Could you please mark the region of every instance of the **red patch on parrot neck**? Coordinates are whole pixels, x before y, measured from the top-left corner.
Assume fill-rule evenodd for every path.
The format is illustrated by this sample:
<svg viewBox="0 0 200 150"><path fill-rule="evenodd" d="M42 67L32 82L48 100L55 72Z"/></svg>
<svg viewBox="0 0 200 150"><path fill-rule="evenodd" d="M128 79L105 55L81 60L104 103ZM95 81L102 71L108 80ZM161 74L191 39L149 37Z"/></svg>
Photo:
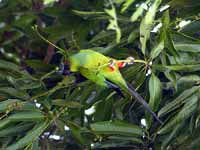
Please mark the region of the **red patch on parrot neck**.
<svg viewBox="0 0 200 150"><path fill-rule="evenodd" d="M124 68L126 64L125 62L118 62L117 65L119 68Z"/></svg>
<svg viewBox="0 0 200 150"><path fill-rule="evenodd" d="M110 71L114 71L115 70L114 66L109 66Z"/></svg>

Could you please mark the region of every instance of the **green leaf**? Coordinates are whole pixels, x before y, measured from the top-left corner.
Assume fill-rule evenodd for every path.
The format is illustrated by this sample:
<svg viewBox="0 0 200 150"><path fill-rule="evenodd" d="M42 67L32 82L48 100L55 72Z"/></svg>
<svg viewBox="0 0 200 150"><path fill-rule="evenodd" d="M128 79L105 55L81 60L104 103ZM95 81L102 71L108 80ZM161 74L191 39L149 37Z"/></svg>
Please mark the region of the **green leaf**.
<svg viewBox="0 0 200 150"><path fill-rule="evenodd" d="M168 9L167 11L165 11L162 17L162 27L160 33L161 31L160 36L160 41L164 40L164 46L169 52L171 54L175 57L176 56L178 56L177 50L175 49L173 41L171 36L170 27L170 14Z"/></svg>
<svg viewBox="0 0 200 150"><path fill-rule="evenodd" d="M174 127L172 132L171 132L169 136L168 135L164 141L163 139L162 145L163 146L161 146L163 150L166 149L166 148L173 139L173 138L177 137L177 136L181 130L185 122L183 122L181 123L174 126L176 127Z"/></svg>
<svg viewBox="0 0 200 150"><path fill-rule="evenodd" d="M200 44L196 44L184 43L175 43L174 45L177 50L187 52L192 52L199 53L200 51Z"/></svg>
<svg viewBox="0 0 200 150"><path fill-rule="evenodd" d="M19 133L24 132L32 126L34 125L31 123L32 124L28 123L30 124L24 124L15 126L11 126L2 130L0 130L0 137L6 137L18 135Z"/></svg>
<svg viewBox="0 0 200 150"><path fill-rule="evenodd" d="M44 71L48 71L52 69L52 71L55 67L55 65L50 64L46 64L40 60L26 60L27 65L34 69L38 70L36 71L40 70Z"/></svg>
<svg viewBox="0 0 200 150"><path fill-rule="evenodd" d="M191 100L187 101L183 107L177 115L171 120L162 128L160 128L162 129L158 131L159 134L163 134L171 130L174 125L178 124L182 121L185 120L191 116L197 107L198 97L195 95L194 95L189 99Z"/></svg>
<svg viewBox="0 0 200 150"><path fill-rule="evenodd" d="M90 142L88 140L90 139L87 139L80 133L85 130L81 130L83 129L75 123L70 121L66 121L67 126L69 127L72 132L72 134L76 139L79 143L83 144L87 144Z"/></svg>
<svg viewBox="0 0 200 150"><path fill-rule="evenodd" d="M129 35L128 38L128 43L130 43L134 41L138 36L139 38L139 33L138 29L133 30Z"/></svg>
<svg viewBox="0 0 200 150"><path fill-rule="evenodd" d="M149 90L150 96L149 105L155 113L157 111L161 100L162 90L162 85L158 77L154 74L152 74L149 81ZM148 112L147 117L147 121L148 127L150 127L152 122L152 117Z"/></svg>
<svg viewBox="0 0 200 150"><path fill-rule="evenodd" d="M152 50L150 54L150 58L153 59L157 57L161 52L164 48L164 40L163 40L159 42Z"/></svg>
<svg viewBox="0 0 200 150"><path fill-rule="evenodd" d="M153 65L154 68L162 71L170 70L173 71L179 71L190 72L199 71L200 69L200 64L190 64L186 65L182 64L177 64L179 65Z"/></svg>
<svg viewBox="0 0 200 150"><path fill-rule="evenodd" d="M10 87L0 87L0 92L7 94L10 96L13 96L18 98L27 99L29 98L29 96L26 92L22 90L18 90L14 88Z"/></svg>
<svg viewBox="0 0 200 150"><path fill-rule="evenodd" d="M35 121L44 120L45 116L44 117L43 113L39 112L23 111L25 112L18 112L15 114L10 115L8 118L9 120L14 122L19 121Z"/></svg>
<svg viewBox="0 0 200 150"><path fill-rule="evenodd" d="M113 5L111 9L105 9L105 11L111 18L110 20L109 18L109 23L107 29L110 30L114 30L116 33L116 43L119 43L121 38L121 30L118 25L117 17L116 10L114 6Z"/></svg>
<svg viewBox="0 0 200 150"><path fill-rule="evenodd" d="M57 1L55 0L44 0L44 4L47 5L51 4Z"/></svg>
<svg viewBox="0 0 200 150"><path fill-rule="evenodd" d="M132 4L136 1L134 0L126 0L122 7L121 12L122 13L124 13L130 6Z"/></svg>
<svg viewBox="0 0 200 150"><path fill-rule="evenodd" d="M15 143L7 147L5 150L16 150L20 149L29 144L35 141L42 133L46 128L48 124L48 121L43 121L45 122L41 122L35 125L35 127L30 131L22 138L20 139Z"/></svg>
<svg viewBox="0 0 200 150"><path fill-rule="evenodd" d="M99 134L114 134L127 135L138 136L142 136L143 132L143 129L138 126L121 121L105 121L101 122L98 122L91 124L91 129L95 132Z"/></svg>
<svg viewBox="0 0 200 150"><path fill-rule="evenodd" d="M113 106L113 100L114 99L110 98L109 99L101 101L99 101L93 105L95 105L95 106L94 120L95 122L100 121L110 120L111 119L113 108L112 110Z"/></svg>
<svg viewBox="0 0 200 150"><path fill-rule="evenodd" d="M25 110L38 111L42 111L36 107L33 103L21 101L17 99L9 99L1 102L0 103L0 112L4 112L8 111L9 113L9 111L18 110Z"/></svg>
<svg viewBox="0 0 200 150"><path fill-rule="evenodd" d="M72 10L72 12L78 15L86 17L85 16L89 17L87 16L95 16L104 15L107 13L103 12L98 12L86 11Z"/></svg>
<svg viewBox="0 0 200 150"><path fill-rule="evenodd" d="M162 85L158 77L154 74L152 74L150 79L149 82L149 89L150 97L149 104L151 107L153 111L157 111L161 100L162 90Z"/></svg>
<svg viewBox="0 0 200 150"><path fill-rule="evenodd" d="M0 102L0 112L4 112L12 106L16 104L17 102L21 102L19 100L15 99L10 99Z"/></svg>
<svg viewBox="0 0 200 150"><path fill-rule="evenodd" d="M148 40L150 36L150 32L152 28L154 19L157 9L161 2L161 0L155 0L153 4L150 7L147 12L145 16L142 20L140 26L140 40L142 47L142 52L145 56L146 45L147 41Z"/></svg>
<svg viewBox="0 0 200 150"><path fill-rule="evenodd" d="M198 33L200 30L200 20L198 20L200 19L196 20L187 25L180 29L182 30L179 31L186 33L187 34L191 34Z"/></svg>
<svg viewBox="0 0 200 150"><path fill-rule="evenodd" d="M142 15L144 11L144 9L141 4L136 10L137 11L133 12L133 15L132 13L130 20L132 21L130 22L134 22L137 21L140 16L142 16ZM144 4L146 4L145 2Z"/></svg>
<svg viewBox="0 0 200 150"><path fill-rule="evenodd" d="M13 63L3 60L0 60L0 67L1 69L12 70L16 72L19 72L20 73L21 68L17 65Z"/></svg>
<svg viewBox="0 0 200 150"><path fill-rule="evenodd" d="M183 64L179 65L168 65L164 67L170 70L179 71L185 71L189 72L198 71L200 70L200 64L196 64L186 65Z"/></svg>
<svg viewBox="0 0 200 150"><path fill-rule="evenodd" d="M183 76L180 78L179 78L178 82L195 82L200 81L200 76L199 76L195 74L196 75L191 75Z"/></svg>
<svg viewBox="0 0 200 150"><path fill-rule="evenodd" d="M127 136L109 136L108 139L113 141L113 140L117 142L126 141L130 141L130 142L143 144L143 141L141 139L133 137Z"/></svg>
<svg viewBox="0 0 200 150"><path fill-rule="evenodd" d="M0 129L1 129L7 126L10 122L10 119L9 121L6 117L6 119L0 120Z"/></svg>
<svg viewBox="0 0 200 150"><path fill-rule="evenodd" d="M70 101L59 99L54 100L52 101L52 105L63 106L61 107L75 108L80 108L84 106L82 105L78 102L74 101Z"/></svg>
<svg viewBox="0 0 200 150"><path fill-rule="evenodd" d="M158 116L163 116L172 111L178 108L185 103L185 102L190 100L191 96L199 90L199 86L195 86L190 89L188 89L184 91L176 98L172 101L170 102L166 105L158 112Z"/></svg>

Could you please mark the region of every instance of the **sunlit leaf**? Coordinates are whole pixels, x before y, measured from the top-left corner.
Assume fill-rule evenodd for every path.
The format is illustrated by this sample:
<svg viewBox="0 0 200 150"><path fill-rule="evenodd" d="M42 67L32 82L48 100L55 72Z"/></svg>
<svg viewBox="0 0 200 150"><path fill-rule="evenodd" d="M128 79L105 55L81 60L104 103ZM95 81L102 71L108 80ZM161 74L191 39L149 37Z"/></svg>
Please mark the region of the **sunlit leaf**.
<svg viewBox="0 0 200 150"><path fill-rule="evenodd" d="M145 16L142 20L140 26L140 40L142 47L142 53L145 54L147 40L148 40L150 36L150 32L153 25L153 23L157 9L161 2L161 0L155 0L154 2L149 8Z"/></svg>
<svg viewBox="0 0 200 150"><path fill-rule="evenodd" d="M135 0L126 0L122 7L121 12L122 13L126 11L129 7L129 6L135 2Z"/></svg>
<svg viewBox="0 0 200 150"><path fill-rule="evenodd" d="M117 17L116 10L114 6L113 5L111 9L105 9L105 12L112 18L110 19L109 20L109 24L107 28L109 30L114 30L116 33L116 43L119 43L121 38L121 30L118 25Z"/></svg>

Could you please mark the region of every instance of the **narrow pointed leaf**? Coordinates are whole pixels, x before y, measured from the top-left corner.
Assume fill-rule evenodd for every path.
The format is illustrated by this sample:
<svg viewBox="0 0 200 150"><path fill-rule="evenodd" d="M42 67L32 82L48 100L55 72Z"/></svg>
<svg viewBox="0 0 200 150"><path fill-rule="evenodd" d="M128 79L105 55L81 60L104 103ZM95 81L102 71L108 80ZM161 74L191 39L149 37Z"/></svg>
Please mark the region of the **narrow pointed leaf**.
<svg viewBox="0 0 200 150"><path fill-rule="evenodd" d="M194 52L199 53L200 51L200 44L196 44L182 43L175 43L174 45L177 50L187 52Z"/></svg>
<svg viewBox="0 0 200 150"><path fill-rule="evenodd" d="M36 125L35 126L31 131L30 131L22 138L15 143L7 147L6 150L17 150L22 148L31 143L35 141L46 128L46 127L48 124L48 122L46 121L42 122L41 122Z"/></svg>
<svg viewBox="0 0 200 150"><path fill-rule="evenodd" d="M135 2L135 0L126 0L122 7L121 12L122 13L124 13L129 7L129 6Z"/></svg>
<svg viewBox="0 0 200 150"><path fill-rule="evenodd" d="M153 111L157 111L159 105L161 100L162 90L162 85L158 77L154 74L152 74L150 79L149 82L149 89L150 97L149 104L153 110Z"/></svg>
<svg viewBox="0 0 200 150"><path fill-rule="evenodd" d="M191 96L196 92L199 90L199 86L194 86L193 88L189 89L188 89L184 91L176 98L172 101L166 105L158 112L158 116L162 116L176 109L182 105L187 101L189 101Z"/></svg>
<svg viewBox="0 0 200 150"><path fill-rule="evenodd" d="M148 40L150 36L150 32L152 28L153 24L153 23L157 9L161 2L161 0L155 0L153 4L150 7L147 12L145 16L141 22L140 27L140 40L142 49L142 53L145 54L147 40Z"/></svg>
<svg viewBox="0 0 200 150"><path fill-rule="evenodd" d="M39 112L35 112L28 111L24 112L19 112L15 114L10 115L8 118L9 120L14 122L19 121L35 121L42 120L46 117L41 113Z"/></svg>
<svg viewBox="0 0 200 150"><path fill-rule="evenodd" d="M185 104L178 114L171 120L162 128L160 128L162 129L158 131L159 134L163 134L171 130L174 125L178 124L182 121L188 119L195 110L197 108L197 104L198 98L196 95L193 96L189 99L191 100L186 103Z"/></svg>
<svg viewBox="0 0 200 150"><path fill-rule="evenodd" d="M157 57L161 52L164 48L164 40L163 40L159 42L152 50L150 55L151 59L153 59Z"/></svg>
<svg viewBox="0 0 200 150"><path fill-rule="evenodd" d="M102 122L98 122L91 124L91 129L95 132L99 134L114 134L129 135L142 136L143 130L143 129L138 126L131 124L121 121L106 121Z"/></svg>

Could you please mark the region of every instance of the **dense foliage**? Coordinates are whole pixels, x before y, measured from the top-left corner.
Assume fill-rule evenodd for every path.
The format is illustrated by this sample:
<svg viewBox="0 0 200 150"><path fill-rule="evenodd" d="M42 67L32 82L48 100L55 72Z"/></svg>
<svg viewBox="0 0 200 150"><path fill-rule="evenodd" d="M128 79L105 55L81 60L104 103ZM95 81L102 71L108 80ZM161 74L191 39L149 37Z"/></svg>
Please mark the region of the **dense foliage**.
<svg viewBox="0 0 200 150"><path fill-rule="evenodd" d="M23 149L41 150L66 149L72 150L85 149L160 149L200 149L200 107L199 103L200 81L200 1L198 0L107 0L14 0L0 0L0 149L12 150ZM72 54L86 48L90 48L117 59L124 59L129 56L146 61L147 65L136 63L121 70L124 78L134 86L139 94L146 99L151 107L158 115L165 124L160 124L149 115L142 106L131 97L121 97L112 90L106 90L83 78L78 74L69 74L69 63L65 56L67 53ZM31 27L37 25L39 32L49 40L67 51L59 51L41 39Z"/></svg>

